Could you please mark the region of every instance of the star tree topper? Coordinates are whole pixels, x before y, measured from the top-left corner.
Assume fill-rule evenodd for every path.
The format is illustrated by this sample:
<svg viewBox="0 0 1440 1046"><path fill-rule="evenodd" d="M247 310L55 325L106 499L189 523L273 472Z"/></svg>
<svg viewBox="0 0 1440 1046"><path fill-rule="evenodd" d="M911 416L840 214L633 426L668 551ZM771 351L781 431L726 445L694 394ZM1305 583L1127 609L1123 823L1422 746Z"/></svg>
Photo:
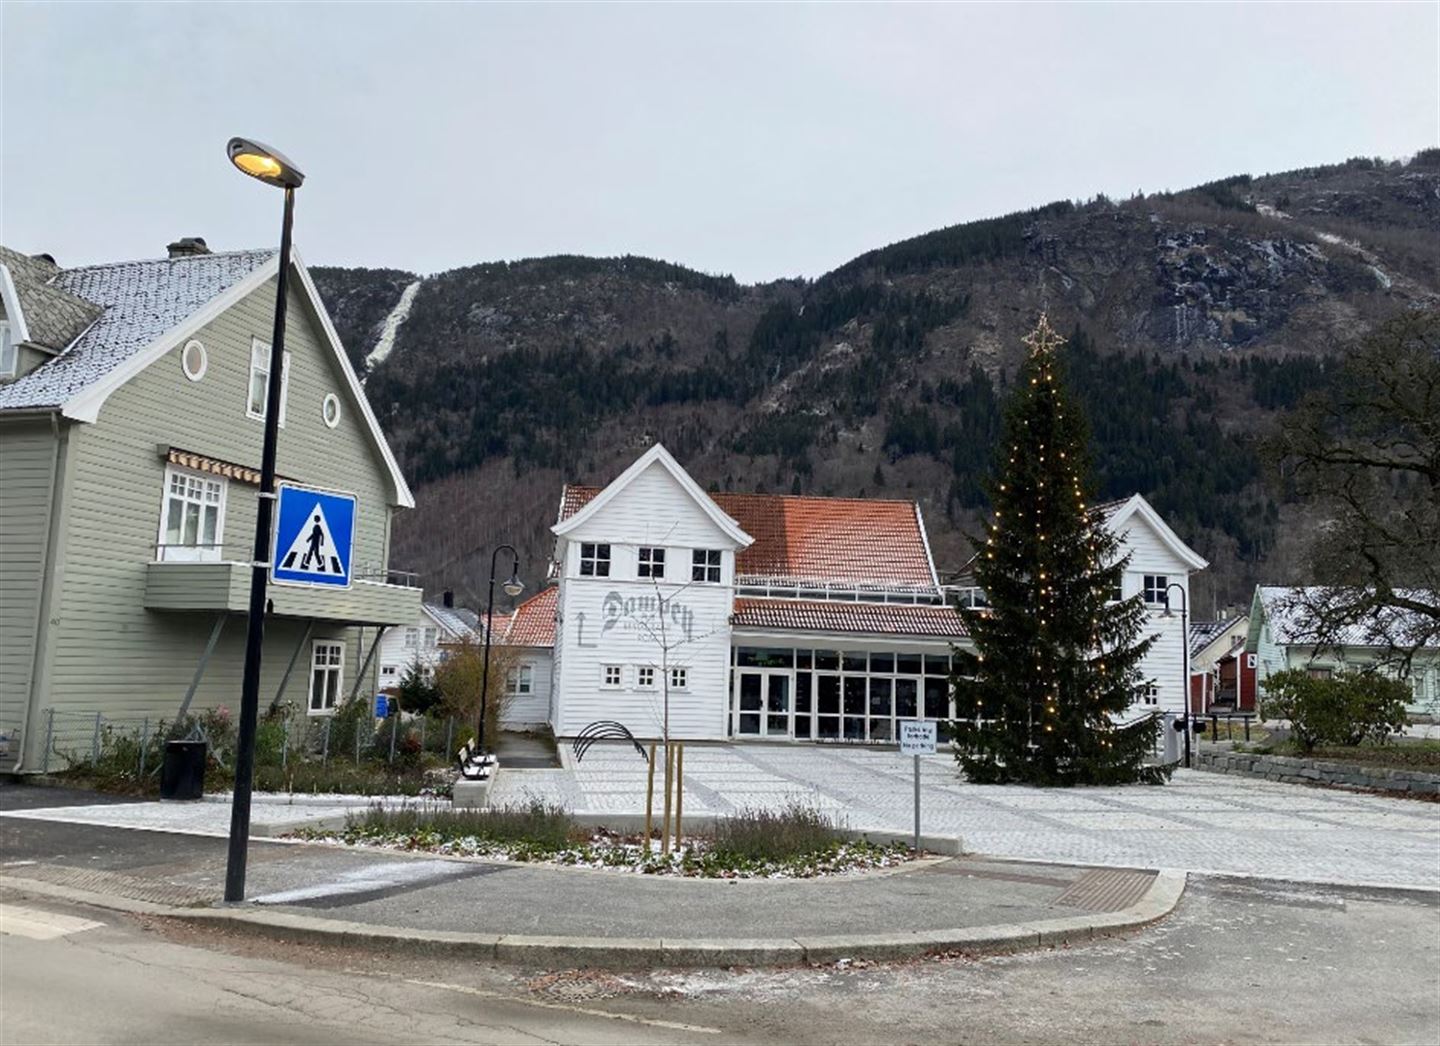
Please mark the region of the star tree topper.
<svg viewBox="0 0 1440 1046"><path fill-rule="evenodd" d="M1032 332L1022 338L1022 342L1030 346L1033 351L1039 354L1049 354L1065 343L1065 339L1058 335L1050 324L1047 313L1042 312L1035 328Z"/></svg>

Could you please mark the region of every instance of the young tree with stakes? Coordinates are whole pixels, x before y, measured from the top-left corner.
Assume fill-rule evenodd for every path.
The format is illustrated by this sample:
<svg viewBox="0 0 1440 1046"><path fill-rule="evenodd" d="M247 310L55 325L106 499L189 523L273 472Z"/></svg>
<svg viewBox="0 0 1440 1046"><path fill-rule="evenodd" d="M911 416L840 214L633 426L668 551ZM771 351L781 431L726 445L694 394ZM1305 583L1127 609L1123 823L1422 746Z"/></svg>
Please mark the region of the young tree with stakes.
<svg viewBox="0 0 1440 1046"><path fill-rule="evenodd" d="M1023 340L1031 347L1007 406L1003 448L997 473L987 484L993 512L975 562L976 581L988 597L989 609L967 618L975 652L957 651L955 677L957 759L972 782L1047 785L1158 783L1168 778L1171 769L1144 764L1157 738L1158 720L1151 715L1124 723L1141 682L1139 663L1154 639L1142 636L1145 612L1141 596L1115 600L1127 559L1093 502L1086 425L1065 391L1056 351L1064 343L1043 314L1034 331Z"/></svg>

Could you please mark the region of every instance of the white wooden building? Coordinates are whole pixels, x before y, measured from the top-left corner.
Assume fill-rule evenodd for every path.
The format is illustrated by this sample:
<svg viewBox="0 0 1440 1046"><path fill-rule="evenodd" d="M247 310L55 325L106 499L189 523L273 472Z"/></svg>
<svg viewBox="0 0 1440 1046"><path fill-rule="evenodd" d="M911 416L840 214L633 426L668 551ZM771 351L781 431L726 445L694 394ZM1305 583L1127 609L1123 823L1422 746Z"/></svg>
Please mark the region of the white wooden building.
<svg viewBox="0 0 1440 1046"><path fill-rule="evenodd" d="M478 616L471 610L454 607L448 592L442 604L422 603L419 612L411 622L388 629L381 641L379 651L379 681L382 689L396 686L403 680L412 666L417 664L428 678L443 658L445 645L462 641L468 638L479 639Z"/></svg>
<svg viewBox="0 0 1440 1046"><path fill-rule="evenodd" d="M965 611L953 604L961 594L939 583L919 505L905 501L704 492L663 447L656 445L605 488L566 486L556 522L549 720L557 736L572 736L596 720L618 720L639 737L661 737L667 715L671 737L700 740L746 739L893 742L900 719L951 717L948 678L952 646L966 646ZM1123 585L1126 596L1144 592L1157 638L1143 667L1150 684L1136 698L1137 710L1183 710L1185 633L1179 608L1188 601L1189 574L1206 565L1138 495L1106 507L1108 521L1131 557ZM544 650L546 606L537 595L528 630L533 650ZM984 605L970 592L965 605Z"/></svg>

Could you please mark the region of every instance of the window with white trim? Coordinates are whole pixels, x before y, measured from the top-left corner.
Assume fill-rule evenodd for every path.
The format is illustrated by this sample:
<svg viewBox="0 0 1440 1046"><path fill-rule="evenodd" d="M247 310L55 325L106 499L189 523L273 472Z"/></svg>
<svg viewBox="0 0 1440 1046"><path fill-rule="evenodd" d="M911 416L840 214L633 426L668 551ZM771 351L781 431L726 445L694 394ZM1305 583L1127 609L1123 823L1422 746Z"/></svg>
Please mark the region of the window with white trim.
<svg viewBox="0 0 1440 1046"><path fill-rule="evenodd" d="M1136 692L1136 696L1139 702L1147 706L1153 706L1158 705L1159 700L1158 693L1158 687L1154 682L1143 684Z"/></svg>
<svg viewBox="0 0 1440 1046"><path fill-rule="evenodd" d="M637 687L644 689L653 689L655 686L655 681L656 669L652 666L639 666L637 669Z"/></svg>
<svg viewBox="0 0 1440 1046"><path fill-rule="evenodd" d="M8 321L0 320L0 378L9 378L15 376L18 366L18 347L13 340L12 330Z"/></svg>
<svg viewBox="0 0 1440 1046"><path fill-rule="evenodd" d="M695 549L692 553L692 581L700 582L717 583L721 582L721 558L722 554L720 550Z"/></svg>
<svg viewBox="0 0 1440 1046"><path fill-rule="evenodd" d="M1170 583L1167 575L1144 575L1143 589L1145 602L1150 605L1165 605L1167 601L1167 591Z"/></svg>
<svg viewBox="0 0 1440 1046"><path fill-rule="evenodd" d="M424 629L424 645L426 649L434 649L438 644L438 629L434 627L428 627Z"/></svg>
<svg viewBox="0 0 1440 1046"><path fill-rule="evenodd" d="M654 547L641 547L638 551L638 567L637 576L641 578L648 578L663 579L665 575L665 549Z"/></svg>
<svg viewBox="0 0 1440 1046"><path fill-rule="evenodd" d="M252 337L251 358L247 410L247 417L264 420L265 413L271 353L271 346ZM278 424L283 427L286 420L286 405L288 397L288 375L290 367L291 353L284 352L282 362L279 417Z"/></svg>
<svg viewBox="0 0 1440 1046"><path fill-rule="evenodd" d="M339 425L341 418L341 405L338 397L333 392L327 394L322 401L322 420L327 427L334 429Z"/></svg>
<svg viewBox="0 0 1440 1046"><path fill-rule="evenodd" d="M227 482L224 478L168 467L165 474L165 487L156 560L168 562L220 561Z"/></svg>
<svg viewBox="0 0 1440 1046"><path fill-rule="evenodd" d="M420 630L418 627L407 627L405 631L404 645L406 649L413 650L419 648Z"/></svg>
<svg viewBox="0 0 1440 1046"><path fill-rule="evenodd" d="M344 641L314 640L312 646L312 659L308 705L309 715L330 715L338 705L343 681Z"/></svg>
<svg viewBox="0 0 1440 1046"><path fill-rule="evenodd" d="M580 576L608 577L610 573L611 549L610 544L582 543L580 557Z"/></svg>
<svg viewBox="0 0 1440 1046"><path fill-rule="evenodd" d="M623 674L621 665L604 665L602 668L602 686L609 688L619 688L622 684Z"/></svg>
<svg viewBox="0 0 1440 1046"><path fill-rule="evenodd" d="M529 666L518 666L507 671L506 682L506 692L516 696L532 694L533 690L533 668Z"/></svg>
<svg viewBox="0 0 1440 1046"><path fill-rule="evenodd" d="M686 689L688 686L688 669L681 667L674 667L669 670L670 686L671 689Z"/></svg>

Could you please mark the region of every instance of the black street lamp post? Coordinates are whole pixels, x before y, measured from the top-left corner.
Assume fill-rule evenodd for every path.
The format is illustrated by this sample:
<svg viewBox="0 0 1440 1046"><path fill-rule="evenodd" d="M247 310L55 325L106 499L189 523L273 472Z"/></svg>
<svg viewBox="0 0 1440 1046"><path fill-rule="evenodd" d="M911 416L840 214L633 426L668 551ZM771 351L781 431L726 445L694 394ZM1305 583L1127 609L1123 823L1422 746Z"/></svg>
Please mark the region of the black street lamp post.
<svg viewBox="0 0 1440 1046"><path fill-rule="evenodd" d="M1183 732L1184 736L1184 762L1186 769L1190 768L1192 763L1191 746L1192 723L1189 662L1188 609L1188 601L1185 587L1177 583L1172 583L1167 586L1165 594L1165 617L1173 617L1170 605L1170 590L1175 589L1180 593L1181 613L1181 632L1183 676L1182 697L1184 704Z"/></svg>
<svg viewBox="0 0 1440 1046"><path fill-rule="evenodd" d="M286 312L295 190L305 178L295 165L278 152L256 141L236 137L226 147L231 162L244 173L285 190L274 321L267 381L260 486L251 569L251 583L235 768L235 779L224 894L225 902L238 902L244 899L260 677L272 524L275 501L275 470L282 381Z"/></svg>
<svg viewBox="0 0 1440 1046"><path fill-rule="evenodd" d="M484 662L482 670L482 691L477 736L477 750L480 755L485 755L485 727L488 697L488 680L490 661L496 564L499 553L505 550L510 552L513 564L510 578L503 583L504 592L513 598L523 592L523 585L518 576L519 559L516 550L510 544L502 544L493 551L489 575L487 609L484 621Z"/></svg>

